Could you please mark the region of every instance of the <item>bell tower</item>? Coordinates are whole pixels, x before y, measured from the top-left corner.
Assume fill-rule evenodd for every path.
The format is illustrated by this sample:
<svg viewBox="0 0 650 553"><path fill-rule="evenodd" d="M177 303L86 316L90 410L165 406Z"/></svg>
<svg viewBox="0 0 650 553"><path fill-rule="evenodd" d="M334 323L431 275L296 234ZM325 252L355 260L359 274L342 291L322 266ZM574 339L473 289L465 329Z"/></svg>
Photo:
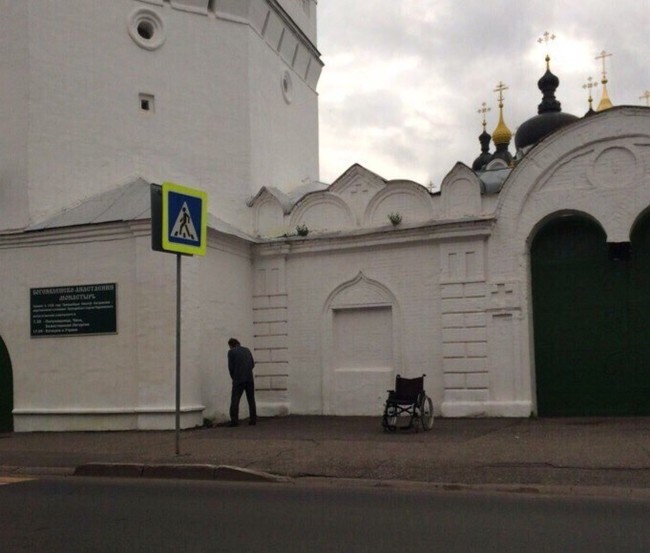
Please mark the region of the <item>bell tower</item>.
<svg viewBox="0 0 650 553"><path fill-rule="evenodd" d="M211 213L246 231L250 226L246 200L264 185L289 190L307 179L318 179L318 108L316 88L322 65L316 45L316 0L85 0L81 2L61 2L57 0L0 0L0 79L4 83L0 90L0 232L21 230L100 193L115 189L140 177L152 182L169 180L208 191Z"/></svg>

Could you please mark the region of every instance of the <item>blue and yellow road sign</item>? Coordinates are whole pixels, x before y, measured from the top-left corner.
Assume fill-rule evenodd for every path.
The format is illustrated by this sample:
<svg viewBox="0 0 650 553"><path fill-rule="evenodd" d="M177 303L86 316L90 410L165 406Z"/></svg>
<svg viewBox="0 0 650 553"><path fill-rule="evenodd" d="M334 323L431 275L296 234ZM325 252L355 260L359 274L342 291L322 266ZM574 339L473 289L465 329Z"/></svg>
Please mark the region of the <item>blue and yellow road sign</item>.
<svg viewBox="0 0 650 553"><path fill-rule="evenodd" d="M207 244L207 193L199 190L182 186L165 181L162 185L162 247L166 251L194 255L205 255Z"/></svg>

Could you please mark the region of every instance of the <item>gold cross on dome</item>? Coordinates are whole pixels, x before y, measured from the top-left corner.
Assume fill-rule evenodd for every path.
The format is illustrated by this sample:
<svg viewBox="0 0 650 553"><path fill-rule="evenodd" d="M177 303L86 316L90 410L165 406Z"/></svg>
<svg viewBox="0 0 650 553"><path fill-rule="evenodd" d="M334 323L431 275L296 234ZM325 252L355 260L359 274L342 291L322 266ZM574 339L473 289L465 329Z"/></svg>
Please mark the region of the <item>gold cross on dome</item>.
<svg viewBox="0 0 650 553"><path fill-rule="evenodd" d="M592 99L591 89L596 87L598 86L598 82L593 82L593 81L592 77L588 77L587 82L581 86L583 87L581 88L588 90L588 100L590 108L591 108L592 104L593 98Z"/></svg>
<svg viewBox="0 0 650 553"><path fill-rule="evenodd" d="M477 113L482 114L482 125L485 131L486 125L486 113L492 110L491 109L491 108L487 106L486 102L482 102L481 106L482 107L477 110Z"/></svg>
<svg viewBox="0 0 650 553"><path fill-rule="evenodd" d="M494 90L494 92L498 92L499 94L499 107L503 108L503 102L504 98L503 95L503 91L507 90L510 88L500 81Z"/></svg>
<svg viewBox="0 0 650 553"><path fill-rule="evenodd" d="M607 57L612 57L613 54L609 53L607 53L604 49L599 55L594 58L597 59L601 59L602 63L602 81L600 82L607 82L606 73L606 66L605 62Z"/></svg>
<svg viewBox="0 0 650 553"><path fill-rule="evenodd" d="M648 106L650 106L650 90L646 90L639 98L640 100L644 100L645 99L647 107Z"/></svg>

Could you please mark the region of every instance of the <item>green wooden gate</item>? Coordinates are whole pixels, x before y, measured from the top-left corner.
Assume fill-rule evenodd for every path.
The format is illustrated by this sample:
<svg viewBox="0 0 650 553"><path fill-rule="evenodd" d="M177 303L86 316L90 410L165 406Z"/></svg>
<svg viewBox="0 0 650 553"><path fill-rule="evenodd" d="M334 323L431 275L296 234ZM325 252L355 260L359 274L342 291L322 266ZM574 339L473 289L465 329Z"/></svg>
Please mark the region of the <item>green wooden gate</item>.
<svg viewBox="0 0 650 553"><path fill-rule="evenodd" d="M0 432L8 432L13 430L13 419L12 415L13 405L13 383L11 361L6 346L0 336Z"/></svg>
<svg viewBox="0 0 650 553"><path fill-rule="evenodd" d="M556 219L546 224L535 237L531 249L535 361L538 412L539 416L650 415L650 348L648 344L650 316L650 217L646 217L635 227L630 245L608 245L603 230L595 223L585 218L571 216Z"/></svg>

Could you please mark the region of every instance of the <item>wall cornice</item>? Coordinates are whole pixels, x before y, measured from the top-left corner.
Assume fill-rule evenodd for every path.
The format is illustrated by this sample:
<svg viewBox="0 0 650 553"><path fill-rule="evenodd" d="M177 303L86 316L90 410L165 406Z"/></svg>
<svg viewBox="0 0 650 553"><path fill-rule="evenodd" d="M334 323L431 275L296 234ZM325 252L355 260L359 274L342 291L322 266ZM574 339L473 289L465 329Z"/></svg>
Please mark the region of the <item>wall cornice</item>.
<svg viewBox="0 0 650 553"><path fill-rule="evenodd" d="M344 251L406 244L407 245L426 242L434 242L490 236L496 220L492 217L467 220L447 221L430 225L418 226L395 229L391 226L381 229L370 231L362 231L316 235L312 238L307 238L295 236L272 240L266 242L253 245L253 256L262 257L282 255L296 255L318 253L329 251Z"/></svg>

